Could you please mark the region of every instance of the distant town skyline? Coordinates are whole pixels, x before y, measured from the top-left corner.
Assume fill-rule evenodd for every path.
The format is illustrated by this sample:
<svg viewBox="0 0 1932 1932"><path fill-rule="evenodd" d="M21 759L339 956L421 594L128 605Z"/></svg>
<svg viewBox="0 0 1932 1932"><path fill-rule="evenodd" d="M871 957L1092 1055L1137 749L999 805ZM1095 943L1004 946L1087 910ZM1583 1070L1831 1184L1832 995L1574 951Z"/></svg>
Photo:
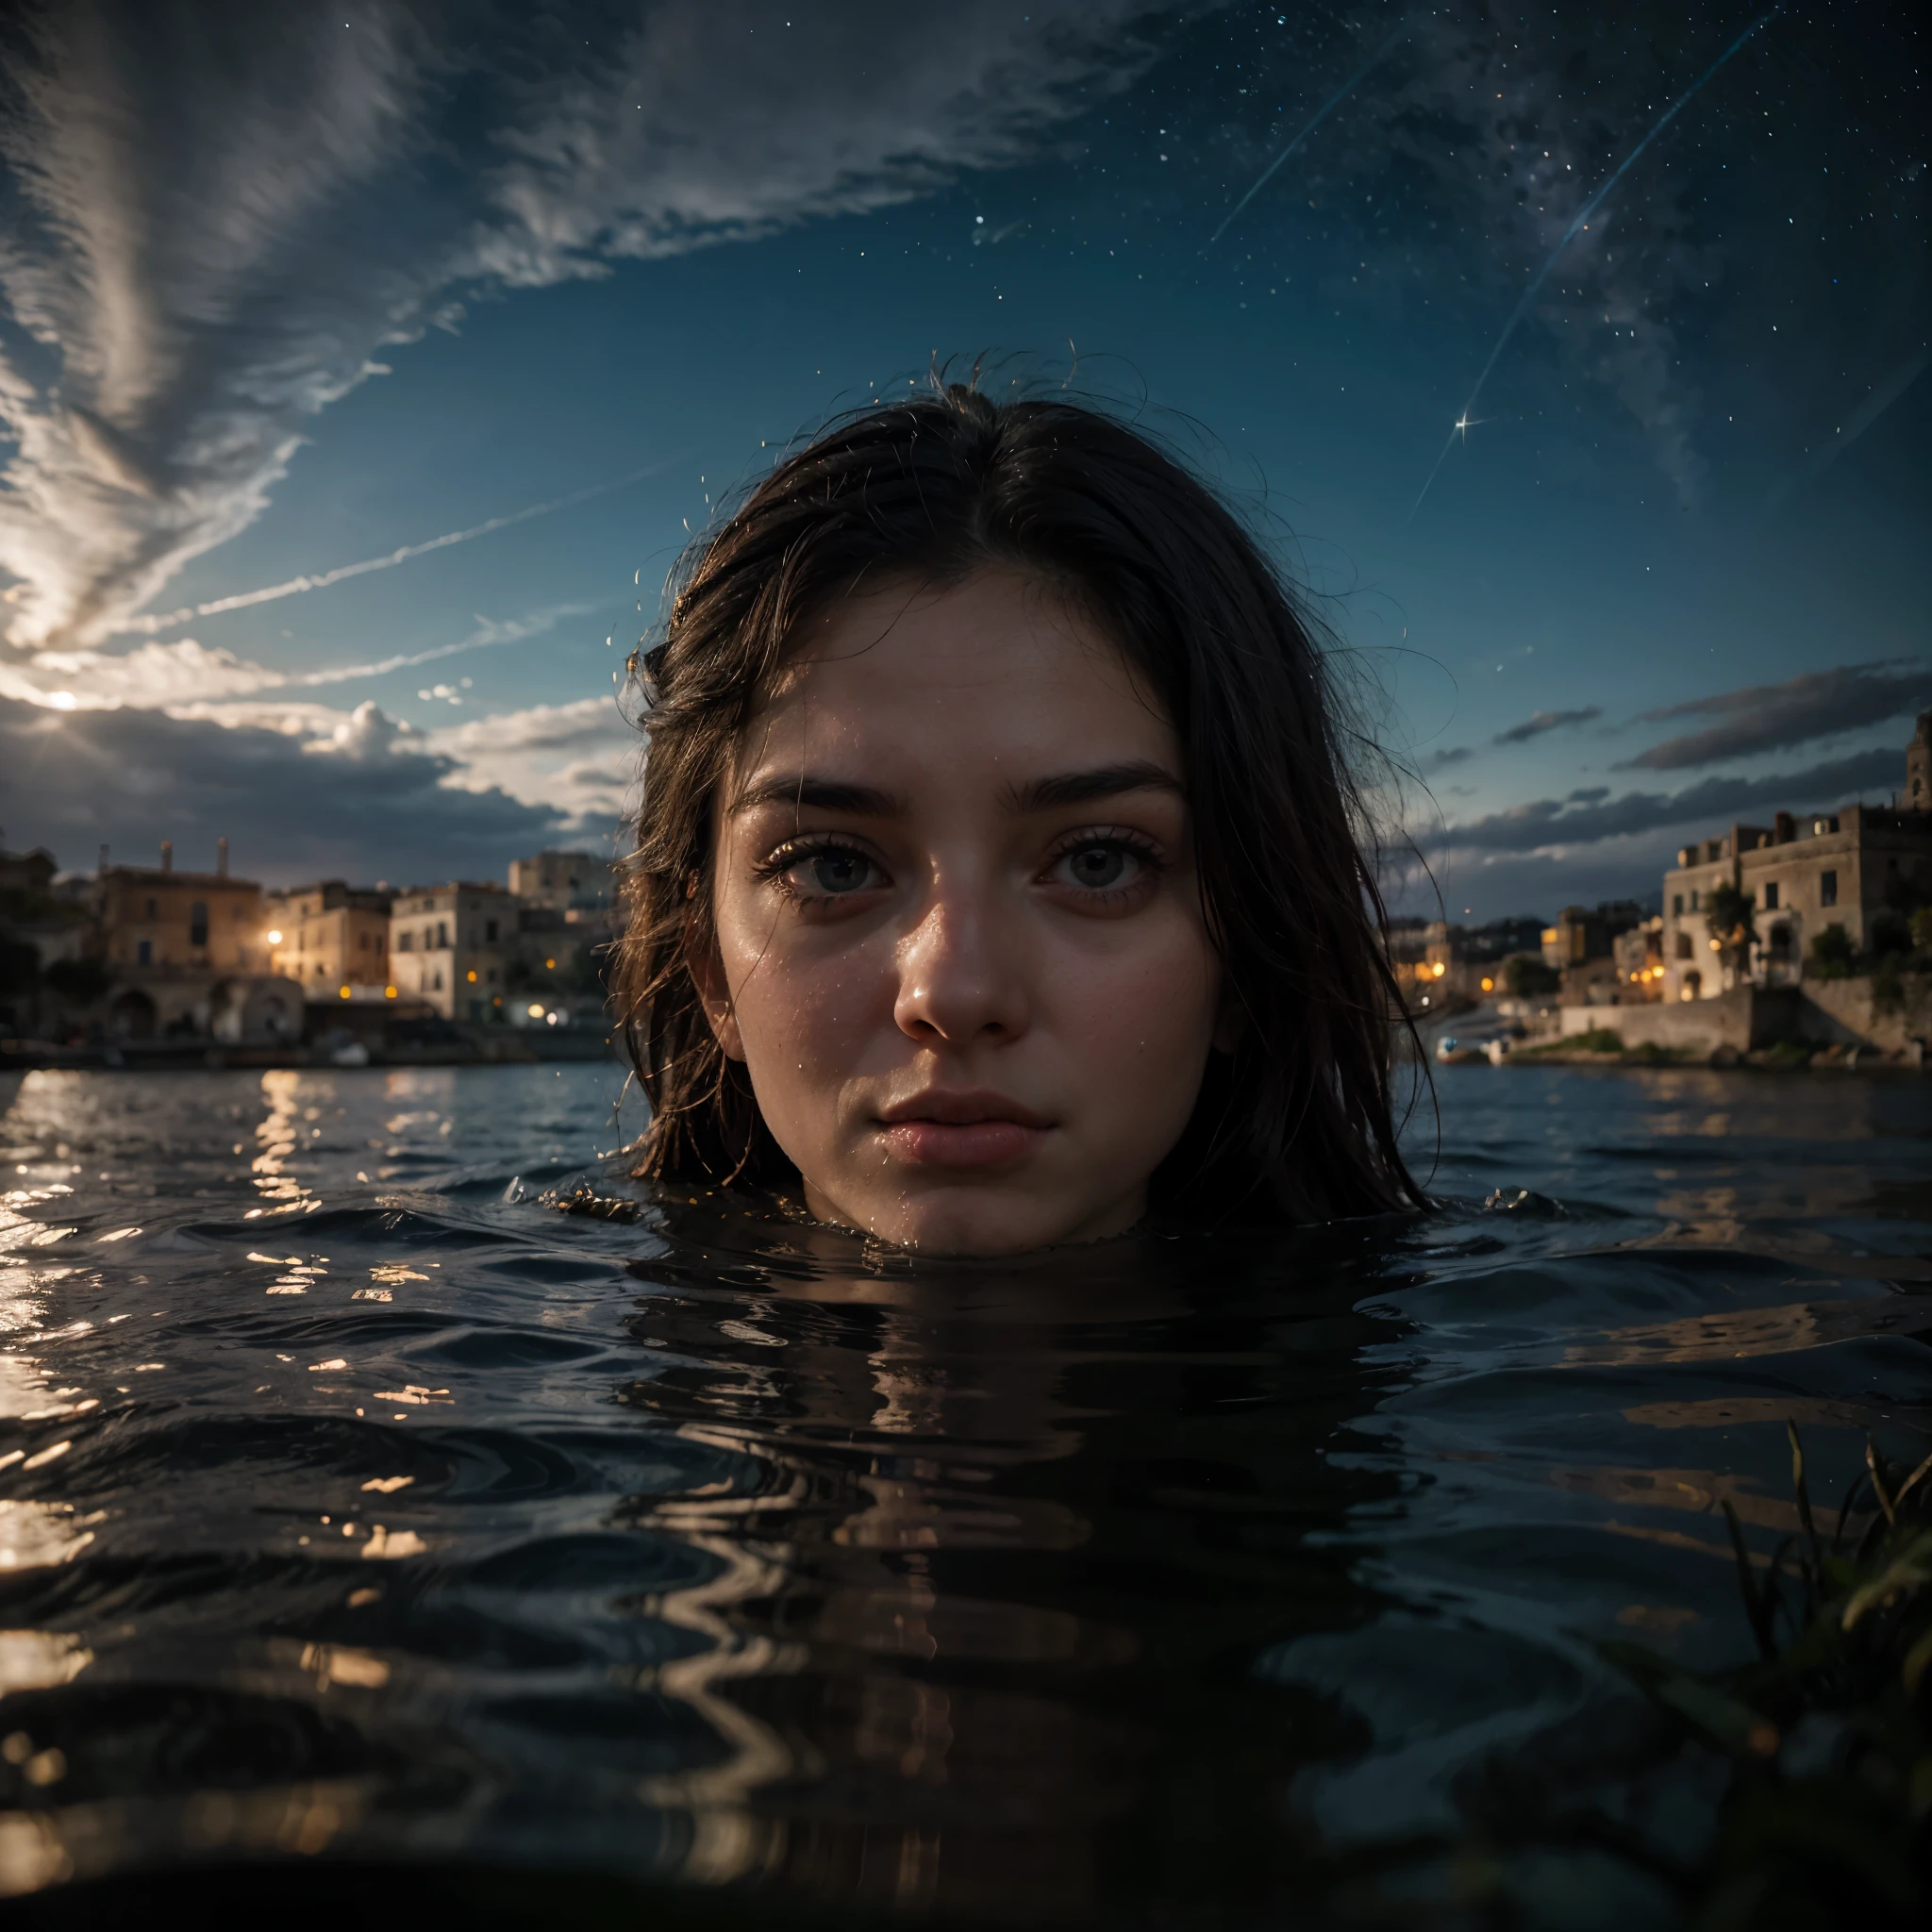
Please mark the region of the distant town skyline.
<svg viewBox="0 0 1932 1932"><path fill-rule="evenodd" d="M831 413L923 379L931 361L1104 398L1193 457L1259 521L1310 596L1394 781L1370 759L1398 908L1476 921L1655 892L1675 848L1736 819L1890 798L1912 715L1930 705L1925 194L1915 25L1901 8L1840 14L1564 5L1533 23L1474 3L1424 13L962 0L942 36L877 0L788 15L763 4L562 8L543 30L508 5L458 5L445 43L401 0L241 13L218 61L186 5L104 0L85 35L59 3L5 57L32 108L4 157L15 192L0 220L0 826L71 868L232 845L234 870L266 884L497 877L516 854L562 844L614 851L640 750L613 684L679 548L789 442Z"/></svg>

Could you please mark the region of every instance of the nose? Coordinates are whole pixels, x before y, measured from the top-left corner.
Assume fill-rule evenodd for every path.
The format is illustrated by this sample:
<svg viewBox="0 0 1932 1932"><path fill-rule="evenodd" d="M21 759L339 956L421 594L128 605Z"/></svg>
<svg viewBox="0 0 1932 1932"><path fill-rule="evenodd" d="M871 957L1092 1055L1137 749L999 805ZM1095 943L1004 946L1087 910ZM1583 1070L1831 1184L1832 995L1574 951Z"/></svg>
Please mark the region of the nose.
<svg viewBox="0 0 1932 1932"><path fill-rule="evenodd" d="M901 1031L923 1044L1004 1043L1024 1034L1031 1018L1018 936L1004 932L985 894L968 890L934 892L917 924L900 941L894 1019Z"/></svg>

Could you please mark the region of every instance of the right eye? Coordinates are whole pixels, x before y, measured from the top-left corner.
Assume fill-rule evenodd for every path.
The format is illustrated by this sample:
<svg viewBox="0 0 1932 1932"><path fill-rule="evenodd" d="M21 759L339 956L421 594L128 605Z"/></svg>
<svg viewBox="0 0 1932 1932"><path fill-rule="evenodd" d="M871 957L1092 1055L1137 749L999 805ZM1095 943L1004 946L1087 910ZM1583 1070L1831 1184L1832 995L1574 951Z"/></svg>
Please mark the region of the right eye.
<svg viewBox="0 0 1932 1932"><path fill-rule="evenodd" d="M875 889L888 883L882 868L868 853L855 846L833 844L801 847L795 844L779 849L760 870L763 875L774 881L788 896L798 902L823 905Z"/></svg>

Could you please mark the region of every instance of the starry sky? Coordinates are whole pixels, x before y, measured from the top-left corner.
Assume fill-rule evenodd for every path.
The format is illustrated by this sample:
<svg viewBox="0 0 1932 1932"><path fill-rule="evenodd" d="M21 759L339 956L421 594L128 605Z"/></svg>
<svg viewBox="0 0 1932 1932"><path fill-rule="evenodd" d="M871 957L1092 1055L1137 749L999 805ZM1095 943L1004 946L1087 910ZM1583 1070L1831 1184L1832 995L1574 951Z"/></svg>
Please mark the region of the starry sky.
<svg viewBox="0 0 1932 1932"><path fill-rule="evenodd" d="M0 25L0 834L87 868L97 851L206 866L225 834L239 872L272 882L498 876L509 857L555 843L615 850L639 754L617 685L679 549L786 448L839 410L977 360L987 388L1076 393L1129 413L1224 488L1307 591L1363 730L1362 768L1400 908L1478 920L1656 891L1678 843L1774 810L1890 798L1914 712L1932 705L1926 97L1921 11L1904 5L1341 8L1075 0L833 0L791 8L758 0L50 1Z"/></svg>

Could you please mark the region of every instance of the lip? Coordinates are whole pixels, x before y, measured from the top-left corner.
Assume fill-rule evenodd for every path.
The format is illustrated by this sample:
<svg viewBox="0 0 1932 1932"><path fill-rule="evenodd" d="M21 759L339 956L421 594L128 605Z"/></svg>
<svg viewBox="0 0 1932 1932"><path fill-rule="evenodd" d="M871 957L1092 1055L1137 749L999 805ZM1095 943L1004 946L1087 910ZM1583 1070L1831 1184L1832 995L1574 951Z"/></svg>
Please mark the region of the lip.
<svg viewBox="0 0 1932 1932"><path fill-rule="evenodd" d="M877 1115L886 1141L905 1163L927 1169L979 1170L1014 1165L1033 1153L1055 1124L1049 1118L1001 1094L982 1090L931 1090L885 1106Z"/></svg>

